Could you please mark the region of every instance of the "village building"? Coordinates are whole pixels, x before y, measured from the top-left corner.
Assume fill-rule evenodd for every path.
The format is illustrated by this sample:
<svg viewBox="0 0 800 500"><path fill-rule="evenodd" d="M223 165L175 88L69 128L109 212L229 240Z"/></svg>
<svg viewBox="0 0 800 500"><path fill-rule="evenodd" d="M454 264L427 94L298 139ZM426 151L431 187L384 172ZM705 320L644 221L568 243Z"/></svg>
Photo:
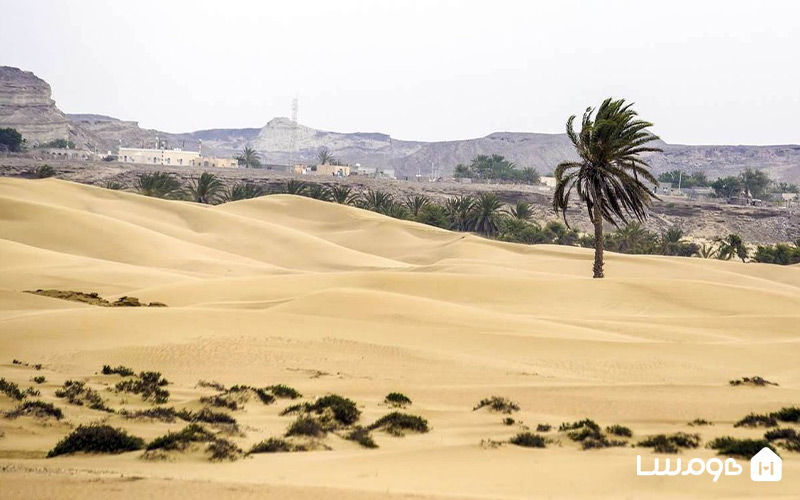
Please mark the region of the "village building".
<svg viewBox="0 0 800 500"><path fill-rule="evenodd" d="M190 166L224 168L234 168L238 167L238 160L231 158L222 158L203 156L200 151L185 151L179 148L170 149L162 148L134 148L120 147L118 154L118 161L124 163L135 163L156 165L179 166Z"/></svg>
<svg viewBox="0 0 800 500"><path fill-rule="evenodd" d="M304 164L296 164L293 168L293 173L300 175L332 176L341 177L346 177L351 175L351 167L348 165L331 165L327 164L312 166L308 166Z"/></svg>

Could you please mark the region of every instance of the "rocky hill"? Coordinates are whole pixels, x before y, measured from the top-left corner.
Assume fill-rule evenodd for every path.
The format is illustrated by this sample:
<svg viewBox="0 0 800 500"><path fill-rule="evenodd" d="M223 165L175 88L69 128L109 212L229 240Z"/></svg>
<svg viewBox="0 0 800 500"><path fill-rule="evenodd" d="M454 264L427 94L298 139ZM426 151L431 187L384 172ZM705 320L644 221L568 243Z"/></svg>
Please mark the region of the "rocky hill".
<svg viewBox="0 0 800 500"><path fill-rule="evenodd" d="M499 132L480 138L456 141L428 142L398 140L382 133L343 133L319 130L301 125L294 125L288 118L273 118L263 128L215 129L176 134L139 127L138 123L95 114L62 114L51 98L49 85L31 73L8 67L0 67L0 127L16 127L30 143L66 138L87 149L112 152L118 145L140 147L155 144L156 137L166 141L169 146L197 150L202 140L204 152L230 156L249 146L258 150L265 164L286 165L300 162L313 163L320 148L329 148L337 158L351 164L395 170L398 177L412 177L419 172L427 176L435 166L440 175L449 176L457 163L467 163L478 154L501 154L521 166L533 166L543 173L551 172L560 161L574 158L573 150L565 134L550 134ZM745 168L765 169L774 179L793 182L800 180L800 145L754 146L696 146L661 143L664 153L652 155L650 160L656 173L676 169L705 172L709 178L737 174Z"/></svg>

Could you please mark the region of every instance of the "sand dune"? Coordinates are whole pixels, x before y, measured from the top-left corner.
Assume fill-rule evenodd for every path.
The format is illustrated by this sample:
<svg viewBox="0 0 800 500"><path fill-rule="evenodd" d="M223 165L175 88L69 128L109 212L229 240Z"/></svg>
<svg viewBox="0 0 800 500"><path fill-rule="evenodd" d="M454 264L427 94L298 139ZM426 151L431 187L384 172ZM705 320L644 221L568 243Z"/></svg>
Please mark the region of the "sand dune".
<svg viewBox="0 0 800 500"><path fill-rule="evenodd" d="M749 413L800 404L800 268L651 256L607 255L607 280L591 280L591 251L576 248L506 244L389 218L358 209L282 194L213 207L151 198L60 181L0 179L0 376L29 388L33 375L45 375L40 397L64 409L65 422L0 418L0 490L3 498L407 498L765 498L795 498L800 488L800 454L784 451L784 480L775 484L750 482L747 470L739 477L636 477L636 455L655 457L650 449L628 447L583 451L562 433L548 433L554 442L546 449L480 446L482 440L506 440L526 426L593 418L603 425L622 424L633 428L634 440L653 433L698 432L705 441L717 436L760 437L764 429L733 428L732 423ZM160 371L170 380L170 405L196 409L212 390L195 386L200 379L257 386L286 382L311 398L334 392L357 400L366 424L389 412L382 399L389 391L402 391L415 401L406 411L427 418L433 430L398 438L376 431L377 450L364 449L333 434L323 441L330 450L252 456L232 463L213 463L194 455L167 462L144 461L138 453L43 458L46 452L76 424L104 420L149 440L183 425L137 421L65 403L53 393L67 379L86 380L117 408L145 408L149 404L108 391L111 378L97 374L104 363ZM293 419L278 414L288 401L267 406L252 403L234 412L243 432L231 438L243 447L284 432ZM37 288L97 292L110 300L126 295L169 304L167 308L105 308L22 293ZM480 399L494 394L509 397L521 405L515 426L502 425L502 415L471 410ZM781 385L774 387L730 387L727 380L756 374ZM714 421L714 427L691 428L685 424L696 417ZM680 456L712 458L716 452L701 447ZM0 393L0 412L16 405ZM11 360L44 364L39 371Z"/></svg>

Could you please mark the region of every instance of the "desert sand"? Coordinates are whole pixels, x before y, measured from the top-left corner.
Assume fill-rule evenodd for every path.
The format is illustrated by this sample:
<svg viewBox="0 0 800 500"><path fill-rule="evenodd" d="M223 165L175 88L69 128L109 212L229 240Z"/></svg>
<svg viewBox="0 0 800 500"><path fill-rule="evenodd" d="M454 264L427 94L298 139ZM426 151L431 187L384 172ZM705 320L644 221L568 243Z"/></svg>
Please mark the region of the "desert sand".
<svg viewBox="0 0 800 500"><path fill-rule="evenodd" d="M800 454L783 450L783 481L776 483L751 482L746 459L744 475L712 481L711 476L636 477L636 456L657 457L651 449L624 447L584 451L561 432L544 433L553 440L546 449L482 445L483 440L506 441L523 428L592 418L602 425L620 424L632 428L635 441L653 433L698 432L705 441L721 436L761 438L764 429L733 428L733 423L751 412L767 412L800 403L800 268L686 258L607 254L606 280L591 280L591 251L577 248L507 244L390 218L362 210L290 195L277 195L216 206L162 200L51 179L31 180L0 178L0 377L41 391L41 398L63 409L66 419L0 418L0 497L6 499L267 498L271 499L540 498L588 499L651 498L800 498ZM212 463L198 453L163 461L142 460L140 451L111 455L74 455L45 459L46 453L77 424L103 421L149 440L186 424L136 420L68 404L53 393L67 379L85 380L116 408L147 408L150 404L110 391L115 378L99 374L104 363L160 372L170 381L170 406L199 409L199 398L215 391L197 385L199 380L259 386L281 383L297 388L307 401L333 392L357 401L365 424L391 411L382 401L388 392L401 391L414 401L405 411L428 419L431 431L399 437L375 431L376 449L365 449L332 433L324 440L327 450L253 455L234 462ZM233 412L243 431L232 439L242 447L283 434L293 417L278 415L290 402L279 399L274 405L251 403ZM100 307L24 293L38 288L95 292L111 300L127 295L168 304L165 308ZM514 425L503 425L503 414L472 410L478 400L493 395L508 397L521 405ZM728 380L757 374L780 385L768 387L730 387ZM710 459L717 454L702 446L677 456ZM12 410L17 403L0 393L0 411ZM695 417L711 420L714 426L687 427ZM39 386L29 380L38 374L48 379Z"/></svg>

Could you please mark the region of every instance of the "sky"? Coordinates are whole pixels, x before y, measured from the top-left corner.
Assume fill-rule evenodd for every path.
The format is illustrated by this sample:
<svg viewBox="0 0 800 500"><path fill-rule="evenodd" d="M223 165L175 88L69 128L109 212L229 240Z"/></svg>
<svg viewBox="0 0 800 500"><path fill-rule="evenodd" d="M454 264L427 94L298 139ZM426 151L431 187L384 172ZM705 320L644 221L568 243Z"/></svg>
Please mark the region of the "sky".
<svg viewBox="0 0 800 500"><path fill-rule="evenodd" d="M800 61L800 2L792 0L594 1L294 0L290 1L0 0L0 63L31 71L51 84L58 107L67 113L96 113L139 122L141 126L174 133L213 128L263 127L274 116L290 116L292 97L299 97L299 123L319 129L346 132L385 132L398 139L432 141L477 138L496 131L563 133L567 118L614 96L632 100L641 117L655 124L652 131L672 144L800 144Z"/></svg>

